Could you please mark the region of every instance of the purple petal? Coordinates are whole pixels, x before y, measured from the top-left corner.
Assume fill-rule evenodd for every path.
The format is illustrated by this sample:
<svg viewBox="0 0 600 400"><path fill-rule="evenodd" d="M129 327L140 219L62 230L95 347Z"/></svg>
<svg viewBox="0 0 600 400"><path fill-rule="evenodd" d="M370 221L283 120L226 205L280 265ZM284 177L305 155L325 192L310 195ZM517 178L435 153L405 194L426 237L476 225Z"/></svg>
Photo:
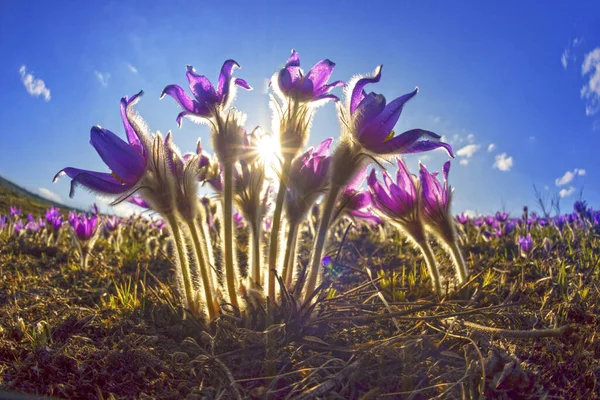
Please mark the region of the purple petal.
<svg viewBox="0 0 600 400"><path fill-rule="evenodd" d="M295 66L290 66L283 69L279 72L278 77L278 85L280 89L283 93L287 95L293 89L296 82L302 78L302 74L300 68Z"/></svg>
<svg viewBox="0 0 600 400"><path fill-rule="evenodd" d="M179 104L183 108L187 111L191 113L195 113L198 107L194 100L184 91L184 89L177 85L167 85L163 90L160 97L162 99L166 95L173 97Z"/></svg>
<svg viewBox="0 0 600 400"><path fill-rule="evenodd" d="M231 59L225 61L221 69L218 81L217 91L217 95L222 98L224 94L226 95L229 89L229 83L232 77L234 67L235 68L241 68L239 64L235 61Z"/></svg>
<svg viewBox="0 0 600 400"><path fill-rule="evenodd" d="M353 118L353 128L357 135L357 138L361 144L368 148L374 147L383 142L389 133L389 131L383 131L379 132L374 130L369 130L365 129L376 117L382 113L386 105L386 100L383 95L371 92L367 95L366 95L357 108Z"/></svg>
<svg viewBox="0 0 600 400"><path fill-rule="evenodd" d="M332 83L320 87L316 89L315 96L319 97L327 93L336 87L345 85L345 81L336 81Z"/></svg>
<svg viewBox="0 0 600 400"><path fill-rule="evenodd" d="M356 109L365 96L364 87L368 84L380 82L381 76L382 64L376 68L374 76L372 77L363 78L357 81L352 91L350 106L350 114L353 115Z"/></svg>
<svg viewBox="0 0 600 400"><path fill-rule="evenodd" d="M244 79L236 78L234 82L235 82L235 85L243 88L247 90L251 90L253 89Z"/></svg>
<svg viewBox="0 0 600 400"><path fill-rule="evenodd" d="M363 127L365 132L370 132L370 135L376 135L378 139L382 140L387 137L396 124L400 116L405 103L417 94L419 88L417 88L412 92L401 96L391 102L373 119L371 121L367 120L367 124Z"/></svg>
<svg viewBox="0 0 600 400"><path fill-rule="evenodd" d="M412 129L401 134L393 138L369 149L374 152L380 154L406 154L422 152L442 147L446 149L450 156L454 157L451 146L445 143L439 141L440 136L432 132L420 129Z"/></svg>
<svg viewBox="0 0 600 400"><path fill-rule="evenodd" d="M292 49L292 53L288 59L286 63L285 68L293 66L298 67L300 66L300 63L299 56L296 50L294 49Z"/></svg>
<svg viewBox="0 0 600 400"><path fill-rule="evenodd" d="M305 80L310 80L313 86L313 90L317 90L327 83L332 73L335 66L335 63L327 59L324 59L315 64L308 73L305 78Z"/></svg>
<svg viewBox="0 0 600 400"><path fill-rule="evenodd" d="M128 107L133 106L143 94L143 90L139 92L130 98L126 97L122 98L120 102L120 107L121 115L125 130L126 134L129 144L135 148L143 154L143 148L140 140L138 136L130 122L127 116L127 111Z"/></svg>
<svg viewBox="0 0 600 400"><path fill-rule="evenodd" d="M196 99L200 108L210 108L210 106L219 102L219 97L212 84L209 79L202 75L197 74L192 66L188 65L187 68L186 76L188 80L190 89Z"/></svg>
<svg viewBox="0 0 600 400"><path fill-rule="evenodd" d="M53 178L55 182L61 175L65 174L71 178L72 178L69 197L73 197L76 185L82 185L96 192L108 194L120 194L130 189L133 185L129 184L125 184L113 177L111 174L91 171L68 167L62 170Z"/></svg>
<svg viewBox="0 0 600 400"><path fill-rule="evenodd" d="M387 214L396 212L396 205L395 203L385 189L382 187L377 179L375 170L373 170L369 176L368 181L368 185L372 195L372 199L375 204L383 211Z"/></svg>
<svg viewBox="0 0 600 400"><path fill-rule="evenodd" d="M91 130L91 137L90 142L105 163L111 170L115 174L126 183L136 183L146 170L146 161L140 152L110 131L99 127L93 127Z"/></svg>
<svg viewBox="0 0 600 400"><path fill-rule="evenodd" d="M361 187L365 180L367 176L367 168L365 165L359 172L354 175L350 182L346 187L345 189L345 193L351 192L352 191L357 191Z"/></svg>
<svg viewBox="0 0 600 400"><path fill-rule="evenodd" d="M127 201L132 204L136 205L143 208L150 209L151 209L150 205L140 196L133 196L129 198L128 199Z"/></svg>

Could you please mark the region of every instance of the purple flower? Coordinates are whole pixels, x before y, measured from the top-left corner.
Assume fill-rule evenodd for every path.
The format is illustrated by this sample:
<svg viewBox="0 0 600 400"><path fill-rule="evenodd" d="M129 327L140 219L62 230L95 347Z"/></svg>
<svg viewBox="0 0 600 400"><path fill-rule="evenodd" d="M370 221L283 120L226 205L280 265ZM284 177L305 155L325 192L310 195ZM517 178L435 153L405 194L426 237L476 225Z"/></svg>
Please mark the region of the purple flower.
<svg viewBox="0 0 600 400"><path fill-rule="evenodd" d="M32 234L37 233L40 229L40 225L37 223L33 221L29 221L25 226L26 231L28 234Z"/></svg>
<svg viewBox="0 0 600 400"><path fill-rule="evenodd" d="M235 87L239 86L247 90L253 90L245 80L232 77L234 68L242 68L236 61L229 59L223 65L219 77L216 90L209 79L202 75L198 75L192 66L186 66L187 70L186 76L188 80L190 89L195 98L193 99L187 94L183 88L177 85L169 85L164 88L160 98L162 98L166 95L173 97L176 101L184 110L177 116L176 121L180 127L184 116L192 116L210 119L229 106L232 100L235 96Z"/></svg>
<svg viewBox="0 0 600 400"><path fill-rule="evenodd" d="M91 239L96 234L98 226L98 216L94 215L90 217L84 214L79 215L74 215L69 221L77 238L82 241L86 241Z"/></svg>
<svg viewBox="0 0 600 400"><path fill-rule="evenodd" d="M69 196L73 197L76 185L82 185L96 192L107 194L122 194L132 189L145 173L147 166L147 155L142 142L142 134L136 130L127 117L127 110L138 100L142 93L142 91L130 98L125 97L121 99L121 114L128 142L124 141L112 132L106 129L96 126L91 129L91 144L96 150L102 159L112 172L108 173L90 171L69 167L58 172L54 178L54 182L61 176L65 174L71 178L71 188Z"/></svg>
<svg viewBox="0 0 600 400"><path fill-rule="evenodd" d="M121 224L119 217L112 215L114 216L106 217L104 220L104 226L109 232L113 232L118 229Z"/></svg>
<svg viewBox="0 0 600 400"><path fill-rule="evenodd" d="M64 221L62 216L58 216L52 220L50 224L53 230L56 232L60 230L62 226Z"/></svg>
<svg viewBox="0 0 600 400"><path fill-rule="evenodd" d="M339 100L338 96L328 93L335 87L344 85L344 81L337 81L327 85L327 83L336 64L327 59L322 60L313 66L306 76L300 67L300 62L298 53L292 49L292 54L288 59L286 65L276 75L278 88L283 96L290 98L299 103L317 102L321 100L327 100L331 99L335 101Z"/></svg>
<svg viewBox="0 0 600 400"><path fill-rule="evenodd" d="M418 219L419 209L419 204L418 191L412 177L401 158L397 158L398 170L396 176L396 183L393 182L387 171L383 170L383 185L381 185L377 179L375 170L372 170L367 181L373 203L377 211L402 224L406 224Z"/></svg>
<svg viewBox="0 0 600 400"><path fill-rule="evenodd" d="M587 207L587 202L582 200L581 200L574 202L574 210L577 214L581 215L585 214Z"/></svg>
<svg viewBox="0 0 600 400"><path fill-rule="evenodd" d="M365 166L359 173L355 175L351 182L346 186L340 198L338 210L336 216L345 215L357 222L357 220L362 220L369 224L379 224L382 222L381 218L373 214L371 207L373 203L372 197L370 192L365 190L363 191L359 190L366 178L367 170Z"/></svg>
<svg viewBox="0 0 600 400"><path fill-rule="evenodd" d="M563 215L558 216L554 217L553 222L555 226L556 226L558 230L562 230L563 226L567 223L567 220L565 216Z"/></svg>
<svg viewBox="0 0 600 400"><path fill-rule="evenodd" d="M484 231L483 234L484 238L488 240L490 240L493 238L498 238L502 236L502 231L500 230L493 230L491 231Z"/></svg>
<svg viewBox="0 0 600 400"><path fill-rule="evenodd" d="M60 212L58 208L54 207L50 207L47 211L46 209L45 217L47 222L51 224L56 218L60 216Z"/></svg>
<svg viewBox="0 0 600 400"><path fill-rule="evenodd" d="M478 227L482 226L484 222L484 218L482 217L476 217L471 220L472 224L476 227Z"/></svg>
<svg viewBox="0 0 600 400"><path fill-rule="evenodd" d="M21 216L21 208L13 207L15 206L10 206L9 208L10 216L13 217L17 217Z"/></svg>
<svg viewBox="0 0 600 400"><path fill-rule="evenodd" d="M519 236L518 241L518 245L520 249L521 255L526 258L528 257L533 249L533 242L530 234L526 235L528 236Z"/></svg>
<svg viewBox="0 0 600 400"><path fill-rule="evenodd" d="M464 212L459 215L455 217L455 220L462 225L466 225L468 223L469 219L469 218Z"/></svg>
<svg viewBox="0 0 600 400"><path fill-rule="evenodd" d="M90 211L90 212L95 215L99 215L100 214L100 210L97 204L95 202L91 204Z"/></svg>
<svg viewBox="0 0 600 400"><path fill-rule="evenodd" d="M424 165L420 164L420 179L422 188L423 208L424 216L428 221L437 222L446 219L449 214L452 194L452 190L448 183L448 177L450 166L450 160L443 164L442 172L443 178L443 185L437 180L437 173L432 174L428 172Z"/></svg>
<svg viewBox="0 0 600 400"><path fill-rule="evenodd" d="M18 220L14 225L13 230L14 232L17 236L21 234L23 231L25 227L25 225L22 221Z"/></svg>
<svg viewBox="0 0 600 400"><path fill-rule="evenodd" d="M330 256L324 256L321 261L321 265L325 268L328 267L332 264L332 260Z"/></svg>
<svg viewBox="0 0 600 400"><path fill-rule="evenodd" d="M329 167L331 159L330 154L330 145L334 139L330 138L322 142L316 149L311 147L308 151L294 159L291 165L288 181L286 209L288 217L298 220L304 217L312 205L328 184L328 179Z"/></svg>
<svg viewBox="0 0 600 400"><path fill-rule="evenodd" d="M417 153L431 150L442 147L454 158L451 146L438 140L442 137L432 132L420 129L413 129L396 136L393 130L401 114L404 104L417 93L417 89L394 100L387 105L385 96L372 92L368 93L363 89L367 84L379 82L381 75L381 65L375 71L374 75L353 80L347 88L346 108L341 117L349 128L352 135L364 148L375 154L402 154Z"/></svg>
<svg viewBox="0 0 600 400"><path fill-rule="evenodd" d="M495 216L497 221L500 222L506 222L508 218L508 213L502 212L498 212L497 211Z"/></svg>
<svg viewBox="0 0 600 400"><path fill-rule="evenodd" d="M7 227L9 219L7 215L0 215L0 231Z"/></svg>
<svg viewBox="0 0 600 400"><path fill-rule="evenodd" d="M507 234L508 234L514 231L518 223L518 220L515 220L513 219L509 221L504 225L504 233Z"/></svg>

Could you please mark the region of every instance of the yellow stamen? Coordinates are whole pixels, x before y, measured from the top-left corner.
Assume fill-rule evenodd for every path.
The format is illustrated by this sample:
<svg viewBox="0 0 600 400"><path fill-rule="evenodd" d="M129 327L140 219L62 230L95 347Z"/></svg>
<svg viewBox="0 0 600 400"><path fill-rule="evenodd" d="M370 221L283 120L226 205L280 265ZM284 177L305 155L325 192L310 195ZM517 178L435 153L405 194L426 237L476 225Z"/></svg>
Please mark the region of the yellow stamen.
<svg viewBox="0 0 600 400"><path fill-rule="evenodd" d="M393 130L390 131L390 132L384 140L384 142L386 142L392 139L395 135L395 131Z"/></svg>

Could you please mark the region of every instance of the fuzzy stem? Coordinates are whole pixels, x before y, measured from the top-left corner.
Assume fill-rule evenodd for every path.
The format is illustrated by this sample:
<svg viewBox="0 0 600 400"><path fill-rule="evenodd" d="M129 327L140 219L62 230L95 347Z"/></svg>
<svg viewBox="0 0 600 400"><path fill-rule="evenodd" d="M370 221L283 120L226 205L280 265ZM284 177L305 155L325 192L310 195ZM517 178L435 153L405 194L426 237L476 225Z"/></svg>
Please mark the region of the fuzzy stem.
<svg viewBox="0 0 600 400"><path fill-rule="evenodd" d="M287 288L289 289L291 285L292 281L293 271L295 264L295 256L296 252L297 240L298 223L295 221L290 221L289 226L284 260L283 264L282 277Z"/></svg>
<svg viewBox="0 0 600 400"><path fill-rule="evenodd" d="M277 259L279 247L279 236L281 225L281 216L287 188L285 182L288 175L292 159L289 157L284 160L284 163L280 181L272 223L271 232L269 243L269 254L268 265L269 269L268 274L268 295L273 303L275 300L275 283L276 279L274 271L277 271Z"/></svg>
<svg viewBox="0 0 600 400"><path fill-rule="evenodd" d="M338 185L333 185L327 195L325 206L322 213L318 232L316 237L311 259L308 280L306 284L305 298L308 299L312 294L315 289L318 278L320 274L322 255L328 232L332 213L339 193L342 187Z"/></svg>
<svg viewBox="0 0 600 400"><path fill-rule="evenodd" d="M213 298L213 294L212 281L210 277L205 255L203 249L198 233L198 227L195 218L187 221L188 226L191 233L192 239L196 252L200 273L202 278L206 301L210 320L213 320L217 314Z"/></svg>
<svg viewBox="0 0 600 400"><path fill-rule="evenodd" d="M182 274L184 285L184 289L188 305L193 314L196 315L196 309L191 282L189 262L181 232L177 222L173 215L167 215L167 220L171 229Z"/></svg>
<svg viewBox="0 0 600 400"><path fill-rule="evenodd" d="M252 262L251 277L252 281L251 283L252 287L258 287L261 283L261 263L262 259L260 251L260 241L261 237L260 220L251 224L251 235L252 257L251 264Z"/></svg>
<svg viewBox="0 0 600 400"><path fill-rule="evenodd" d="M416 243L424 257L427 265L434 290L437 296L441 298L442 294L440 279L439 273L434 255L432 250L427 240L421 240Z"/></svg>
<svg viewBox="0 0 600 400"><path fill-rule="evenodd" d="M86 248L82 246L80 255L81 269L83 271L87 271L88 269L89 255L90 254L87 248Z"/></svg>
<svg viewBox="0 0 600 400"><path fill-rule="evenodd" d="M224 208L223 212L224 218L224 249L225 273L230 302L236 307L239 307L237 296L234 265L233 232L233 167L232 163L224 163L223 167L224 171Z"/></svg>
<svg viewBox="0 0 600 400"><path fill-rule="evenodd" d="M452 242L447 243L448 248L450 252L452 260L456 270L458 276L458 280L460 284L464 283L468 275L468 271L461 251L458 245L455 241L450 241Z"/></svg>

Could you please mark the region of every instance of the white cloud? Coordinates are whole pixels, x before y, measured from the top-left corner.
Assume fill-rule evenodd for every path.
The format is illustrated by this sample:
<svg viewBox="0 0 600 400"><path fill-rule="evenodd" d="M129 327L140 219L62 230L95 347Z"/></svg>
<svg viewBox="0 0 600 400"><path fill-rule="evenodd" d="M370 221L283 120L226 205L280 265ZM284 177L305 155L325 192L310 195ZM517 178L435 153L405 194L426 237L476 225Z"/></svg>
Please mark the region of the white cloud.
<svg viewBox="0 0 600 400"><path fill-rule="evenodd" d="M576 56L573 50L579 46L583 41L583 37L578 37L573 39L571 43L564 49L560 59L562 65L565 70L567 69L570 62L576 62Z"/></svg>
<svg viewBox="0 0 600 400"><path fill-rule="evenodd" d="M110 74L108 73L102 73L98 71L94 71L94 73L101 84L101 85L105 87L108 85L108 81L110 77Z"/></svg>
<svg viewBox="0 0 600 400"><path fill-rule="evenodd" d="M128 64L128 68L132 73L137 74L138 72L137 68L131 64Z"/></svg>
<svg viewBox="0 0 600 400"><path fill-rule="evenodd" d="M464 214L468 217L472 218L478 216L476 215L480 215L479 214L473 210L469 209L466 209L464 212Z"/></svg>
<svg viewBox="0 0 600 400"><path fill-rule="evenodd" d="M568 171L561 177L556 179L555 182L556 186L562 186L567 184L571 182L573 179L575 175L573 172L569 171Z"/></svg>
<svg viewBox="0 0 600 400"><path fill-rule="evenodd" d="M474 135L472 134L468 134L467 136L467 140L470 144L471 143L474 141Z"/></svg>
<svg viewBox="0 0 600 400"><path fill-rule="evenodd" d="M109 213L113 213L118 215L122 217L127 217L135 213L140 213L140 209L132 204L127 202L122 202L114 206L110 206L111 200L99 195L96 196L96 201L100 207L101 212Z"/></svg>
<svg viewBox="0 0 600 400"><path fill-rule="evenodd" d="M500 154L495 156L495 161L493 165L493 168L498 169L501 171L505 171L506 172L510 171L513 165L513 157L511 156L507 156L507 153L502 153Z"/></svg>
<svg viewBox="0 0 600 400"><path fill-rule="evenodd" d="M26 65L22 65L19 69L19 72L21 76L21 79L27 91L31 96L36 97L43 96L45 101L49 101L51 99L51 95L50 91L46 86L44 81L40 79L35 77L32 73L28 73Z"/></svg>
<svg viewBox="0 0 600 400"><path fill-rule="evenodd" d="M582 76L589 76L589 81L582 87L580 92L581 98L586 101L586 115L590 116L596 114L600 109L600 47L597 47L585 56L582 66Z"/></svg>
<svg viewBox="0 0 600 400"><path fill-rule="evenodd" d="M469 160L465 158L462 158L459 162L460 165L467 165L469 164Z"/></svg>
<svg viewBox="0 0 600 400"><path fill-rule="evenodd" d="M560 190L559 195L562 198L570 196L575 192L575 188L572 186L568 187L570 188L564 188Z"/></svg>
<svg viewBox="0 0 600 400"><path fill-rule="evenodd" d="M51 201L58 202L58 203L62 202L62 200L60 196L46 188L39 188L39 193L40 191L41 196Z"/></svg>
<svg viewBox="0 0 600 400"><path fill-rule="evenodd" d="M556 179L555 182L556 186L563 186L568 184L571 183L576 176L583 176L586 174L586 170L584 169L575 168L573 171L568 171L561 177Z"/></svg>
<svg viewBox="0 0 600 400"><path fill-rule="evenodd" d="M461 148L456 152L457 156L466 158L470 158L479 150L480 146L475 144L470 144Z"/></svg>
<svg viewBox="0 0 600 400"><path fill-rule="evenodd" d="M492 152L495 148L497 146L493 143L492 143L488 145L487 150L488 152Z"/></svg>

